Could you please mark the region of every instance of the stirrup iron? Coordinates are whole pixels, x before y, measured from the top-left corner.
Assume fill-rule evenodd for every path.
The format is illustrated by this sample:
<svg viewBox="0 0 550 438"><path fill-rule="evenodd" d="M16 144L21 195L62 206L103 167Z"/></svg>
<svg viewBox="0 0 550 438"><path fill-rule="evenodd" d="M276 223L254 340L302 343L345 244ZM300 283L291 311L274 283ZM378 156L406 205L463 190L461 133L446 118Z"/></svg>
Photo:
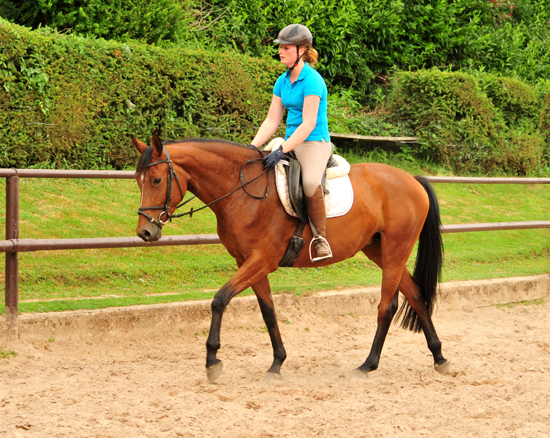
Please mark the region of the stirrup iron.
<svg viewBox="0 0 550 438"><path fill-rule="evenodd" d="M321 236L317 236L312 239L309 246L309 251L310 261L314 263L323 261L328 259L332 257L332 251L328 242L327 239ZM319 240L324 240L327 245L329 250L329 254L325 256L313 258L312 255L312 245Z"/></svg>

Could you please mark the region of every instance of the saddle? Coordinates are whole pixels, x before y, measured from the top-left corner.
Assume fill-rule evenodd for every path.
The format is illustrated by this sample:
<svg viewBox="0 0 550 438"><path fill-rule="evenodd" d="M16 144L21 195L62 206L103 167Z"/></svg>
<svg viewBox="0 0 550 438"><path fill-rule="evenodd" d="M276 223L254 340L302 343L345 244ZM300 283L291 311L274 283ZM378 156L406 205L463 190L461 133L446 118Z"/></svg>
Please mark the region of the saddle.
<svg viewBox="0 0 550 438"><path fill-rule="evenodd" d="M351 166L344 158L338 155L332 155L327 165L322 182L326 194L325 198L327 218L342 216L350 209L353 202L353 191L348 175ZM305 204L305 198L301 184L300 165L292 152L284 157L275 167L276 184L278 194L285 210L290 216L297 217L303 222L308 222ZM278 147L285 141L278 137L270 143L263 151L270 151Z"/></svg>
<svg viewBox="0 0 550 438"><path fill-rule="evenodd" d="M292 150L284 156L277 166L276 174L277 188L282 203L287 213L300 219L283 258L279 263L279 267L288 267L293 265L305 243L302 234L309 219L306 202L301 180L301 167ZM327 203L327 217L343 215L350 208L353 198L351 187L347 175L350 169L349 163L337 155L330 155L322 180L322 185L326 195L330 194L327 181L334 182L340 177L346 177L344 181L331 185L336 188L337 192L343 189L351 192L351 196L344 203L340 202L335 207L335 214L329 215L330 202ZM264 151L270 151L279 147L284 141L281 137L271 141Z"/></svg>
<svg viewBox="0 0 550 438"><path fill-rule="evenodd" d="M286 172L286 177L290 201L294 211L298 216L301 222L305 223L309 222L306 202L301 177L301 167L294 153L292 151L285 155L290 165L286 166L282 164ZM327 169L338 166L339 164L334 157L334 155L331 155L327 163ZM326 168L321 182L325 195L330 194L330 192L326 186L326 173Z"/></svg>

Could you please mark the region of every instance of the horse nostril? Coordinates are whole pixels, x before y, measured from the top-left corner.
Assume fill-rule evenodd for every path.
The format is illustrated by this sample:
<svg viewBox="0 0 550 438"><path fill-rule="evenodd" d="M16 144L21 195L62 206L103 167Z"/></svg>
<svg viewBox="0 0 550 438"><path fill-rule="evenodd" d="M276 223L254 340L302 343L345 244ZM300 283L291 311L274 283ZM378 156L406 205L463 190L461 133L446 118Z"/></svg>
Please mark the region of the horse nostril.
<svg viewBox="0 0 550 438"><path fill-rule="evenodd" d="M147 230L141 230L138 234L138 236L142 238L144 241L149 242L151 238L151 233Z"/></svg>

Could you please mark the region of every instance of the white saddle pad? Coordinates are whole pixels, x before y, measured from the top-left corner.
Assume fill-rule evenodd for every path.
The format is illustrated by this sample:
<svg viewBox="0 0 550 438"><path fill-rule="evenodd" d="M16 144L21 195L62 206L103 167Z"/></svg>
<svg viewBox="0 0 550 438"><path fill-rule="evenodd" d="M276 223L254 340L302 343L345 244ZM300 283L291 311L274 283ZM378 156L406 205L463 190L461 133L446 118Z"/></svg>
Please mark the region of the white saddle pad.
<svg viewBox="0 0 550 438"><path fill-rule="evenodd" d="M348 175L350 166L344 158L334 154L334 158L338 161L339 166L327 170L326 188L330 193L325 196L325 201L327 218L342 216L350 210L353 203L354 194L350 179ZM293 208L290 201L287 178L283 166L289 163L282 159L275 167L276 183L278 194L285 210L288 214L294 217L298 217ZM282 139L274 139L264 150L269 151L273 149L277 149L283 141Z"/></svg>

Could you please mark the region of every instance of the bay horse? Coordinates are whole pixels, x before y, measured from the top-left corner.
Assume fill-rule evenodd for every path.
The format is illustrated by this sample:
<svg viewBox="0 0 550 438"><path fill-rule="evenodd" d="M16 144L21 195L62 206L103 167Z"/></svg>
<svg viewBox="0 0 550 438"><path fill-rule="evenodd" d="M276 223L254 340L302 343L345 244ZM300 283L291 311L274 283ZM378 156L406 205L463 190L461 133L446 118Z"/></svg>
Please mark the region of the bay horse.
<svg viewBox="0 0 550 438"><path fill-rule="evenodd" d="M213 381L222 373L222 363L217 356L220 345L220 332L223 313L232 298L251 286L256 296L272 343L273 361L265 376L279 379L281 366L287 357L278 326L267 274L276 271L297 226L297 220L286 213L275 190L269 192L268 187L275 187L274 170L265 171L261 158L262 153L232 142L209 139L191 139L162 143L157 135L152 135L152 145L148 146L132 136L132 143L141 155L136 171L136 179L142 194L136 232L144 241L151 242L161 239L163 225L173 217L176 209L188 191L210 207L217 219L217 232L222 243L237 263L238 271L216 293L211 304L211 324L207 342L206 368L208 380ZM302 251L293 267L317 267L339 262L351 257L361 251L382 269L381 299L378 308L377 328L370 352L365 362L353 372L363 376L378 368L382 348L391 323L396 313L404 328L417 332L423 331L434 360L434 368L443 374L448 372L449 363L442 355L440 342L431 319L443 258L443 249L438 201L432 188L426 180L387 165L362 163L352 165L349 175L354 192L354 202L349 212L343 216L327 219L327 234L333 253L333 258L319 263L311 263L307 250ZM409 272L406 263L417 240L419 244L414 273ZM303 236L307 243L312 239L312 233L308 224ZM398 310L398 292L407 299ZM246 186L238 185L246 179Z"/></svg>

